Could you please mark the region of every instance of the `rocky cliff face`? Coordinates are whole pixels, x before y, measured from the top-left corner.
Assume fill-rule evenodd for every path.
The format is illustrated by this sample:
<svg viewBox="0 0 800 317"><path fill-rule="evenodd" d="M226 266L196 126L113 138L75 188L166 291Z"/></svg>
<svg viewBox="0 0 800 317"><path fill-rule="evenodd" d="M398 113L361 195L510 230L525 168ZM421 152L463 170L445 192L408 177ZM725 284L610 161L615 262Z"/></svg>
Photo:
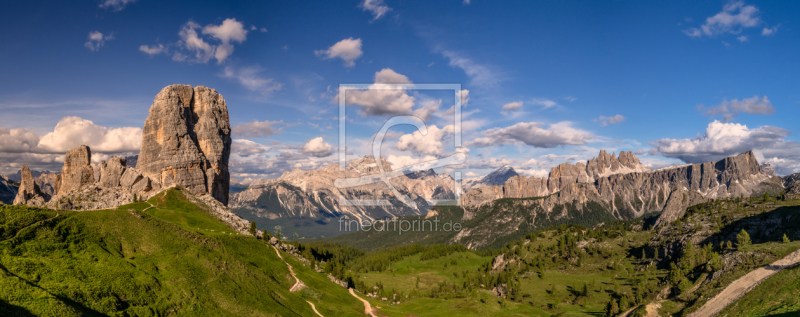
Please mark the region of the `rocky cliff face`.
<svg viewBox="0 0 800 317"><path fill-rule="evenodd" d="M605 206L617 219L631 219L649 212L663 211L659 224L671 221L681 216L687 207L711 199L726 197L747 196L782 187L781 180L762 171L751 151L716 162L686 165L650 171L646 169L631 152L622 152L619 158L601 151L598 157L588 161L586 165L579 163L574 165L566 163L552 169L547 179L520 176L509 179L504 185L475 189L462 196L462 205L472 214L480 207L500 198L547 197L539 202L546 212L550 212L554 206L575 202L579 204L593 201Z"/></svg>
<svg viewBox="0 0 800 317"><path fill-rule="evenodd" d="M800 193L800 173L796 173L785 177L783 179L784 185L786 189L787 192L798 193Z"/></svg>
<svg viewBox="0 0 800 317"><path fill-rule="evenodd" d="M328 216L350 215L358 219L376 219L397 216L420 215L427 213L430 201L454 199L454 180L447 175L426 174L413 179L401 174L389 181L400 193L407 195L417 206L408 206L402 203L383 182L349 188L338 188L333 184L337 178L352 178L380 173L375 157L367 156L360 159L352 161L344 171L339 171L339 164L332 164L324 168L310 171L296 170L285 173L278 179L254 182L247 190L232 194L230 207L236 210L247 210L258 216L272 219L284 217L303 217L318 218ZM363 206L356 204L342 204L340 197L350 200L385 200L390 202L392 206ZM385 171L391 171L390 164L381 157L380 161Z"/></svg>
<svg viewBox="0 0 800 317"><path fill-rule="evenodd" d="M146 176L165 187L180 185L196 195L209 194L224 204L228 203L229 178L228 163L231 145L230 128L227 108L224 100L215 90L204 87L193 87L186 85L172 85L165 88L156 96L143 130L143 141L136 167Z"/></svg>
<svg viewBox="0 0 800 317"><path fill-rule="evenodd" d="M21 180L19 189L13 203L14 205L23 204L33 206L43 206L50 197L41 192L32 175L30 170L27 165L24 165L21 170Z"/></svg>

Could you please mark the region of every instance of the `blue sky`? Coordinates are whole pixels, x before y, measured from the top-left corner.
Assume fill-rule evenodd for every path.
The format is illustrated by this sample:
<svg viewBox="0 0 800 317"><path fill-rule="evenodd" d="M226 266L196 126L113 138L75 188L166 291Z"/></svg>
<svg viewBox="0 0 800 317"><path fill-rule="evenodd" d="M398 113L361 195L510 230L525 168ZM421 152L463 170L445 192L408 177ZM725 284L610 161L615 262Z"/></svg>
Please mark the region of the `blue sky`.
<svg viewBox="0 0 800 317"><path fill-rule="evenodd" d="M468 162L458 168L469 176L482 175L506 163L528 175L545 176L549 168L566 160L573 162L594 157L600 149L634 151L649 168L716 159L753 148L760 160L772 162L781 174L800 172L800 140L797 119L800 114L800 62L800 39L796 29L800 2L687 1L663 3L623 1L519 2L459 1L341 1L325 2L267 1L235 3L208 1L97 0L74 3L59 1L34 1L5 3L0 55L0 173L13 173L24 163L35 168L57 170L67 148L87 142L95 151L97 159L138 150L141 128L156 94L165 86L176 83L214 87L226 99L236 139L231 163L235 179L270 178L295 168L317 168L337 161L338 130L336 92L340 84L408 81L415 83L458 83L466 91L464 148L455 149L445 112L454 103L449 94L402 90L379 100L367 93L348 104L348 152L355 156L367 154L372 137L391 115L429 114L426 123L437 127L425 138L416 138L408 127L393 129L382 149L394 167L443 156L457 150L468 153Z"/></svg>

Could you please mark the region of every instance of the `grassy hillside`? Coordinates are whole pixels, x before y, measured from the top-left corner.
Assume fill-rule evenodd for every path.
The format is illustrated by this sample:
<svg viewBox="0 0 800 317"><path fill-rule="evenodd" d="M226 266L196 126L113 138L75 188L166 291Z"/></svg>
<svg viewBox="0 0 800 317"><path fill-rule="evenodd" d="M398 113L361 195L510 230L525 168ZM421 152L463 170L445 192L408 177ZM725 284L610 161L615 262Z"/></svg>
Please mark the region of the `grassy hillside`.
<svg viewBox="0 0 800 317"><path fill-rule="evenodd" d="M339 316L360 316L364 307L343 288L317 276L308 280L309 290L293 293L287 291L294 283L287 267L271 247L263 241L250 236L240 235L187 200L184 191L173 189L144 202L122 206L117 209L85 212L59 211L4 205L0 206L0 315L73 316L98 315L129 316L157 316L180 315L215 316L315 316L306 300L314 302L318 310ZM304 275L303 264L295 264L294 268Z"/></svg>

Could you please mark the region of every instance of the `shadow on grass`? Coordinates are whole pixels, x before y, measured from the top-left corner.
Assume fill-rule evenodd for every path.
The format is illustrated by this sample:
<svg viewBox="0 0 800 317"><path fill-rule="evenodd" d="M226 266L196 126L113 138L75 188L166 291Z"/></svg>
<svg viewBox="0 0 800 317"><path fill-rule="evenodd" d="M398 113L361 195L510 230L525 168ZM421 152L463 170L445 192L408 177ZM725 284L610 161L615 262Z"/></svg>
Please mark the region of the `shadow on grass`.
<svg viewBox="0 0 800 317"><path fill-rule="evenodd" d="M107 316L103 314L69 298L54 294L43 288L7 270L7 268L0 263L0 269L10 276L15 278L32 287L37 288L51 295L66 305L71 307L80 312L82 316ZM0 301L0 316L35 316L22 307L10 305L1 300ZM3 309L8 309L8 307L15 310L10 310L15 314L4 314Z"/></svg>
<svg viewBox="0 0 800 317"><path fill-rule="evenodd" d="M0 300L0 315L5 316L19 316L23 317L32 316L36 316L26 309L22 307L12 305L1 299Z"/></svg>
<svg viewBox="0 0 800 317"><path fill-rule="evenodd" d="M783 206L770 211L755 215L739 219L723 227L721 231L703 240L699 245L705 245L710 243L716 246L727 241L731 241L735 243L737 234L743 229L749 233L753 244L759 244L769 242L781 242L784 234L786 234L790 240L794 241L800 239L800 233L796 230L800 225L800 207L796 206Z"/></svg>

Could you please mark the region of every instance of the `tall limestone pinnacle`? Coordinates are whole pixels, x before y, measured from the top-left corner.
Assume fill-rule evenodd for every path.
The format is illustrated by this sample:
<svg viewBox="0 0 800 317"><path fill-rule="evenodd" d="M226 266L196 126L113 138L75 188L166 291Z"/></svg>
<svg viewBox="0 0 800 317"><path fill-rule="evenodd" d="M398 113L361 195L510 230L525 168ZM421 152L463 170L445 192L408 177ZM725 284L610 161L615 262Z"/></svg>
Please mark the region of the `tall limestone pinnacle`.
<svg viewBox="0 0 800 317"><path fill-rule="evenodd" d="M192 88L188 85L171 85L163 89L156 97L144 125L142 146L140 151L137 167L146 176L166 187L173 185L179 185L198 195L207 193L224 204L228 203L230 178L228 166L232 140L228 112L224 98L213 89L200 86Z"/></svg>

